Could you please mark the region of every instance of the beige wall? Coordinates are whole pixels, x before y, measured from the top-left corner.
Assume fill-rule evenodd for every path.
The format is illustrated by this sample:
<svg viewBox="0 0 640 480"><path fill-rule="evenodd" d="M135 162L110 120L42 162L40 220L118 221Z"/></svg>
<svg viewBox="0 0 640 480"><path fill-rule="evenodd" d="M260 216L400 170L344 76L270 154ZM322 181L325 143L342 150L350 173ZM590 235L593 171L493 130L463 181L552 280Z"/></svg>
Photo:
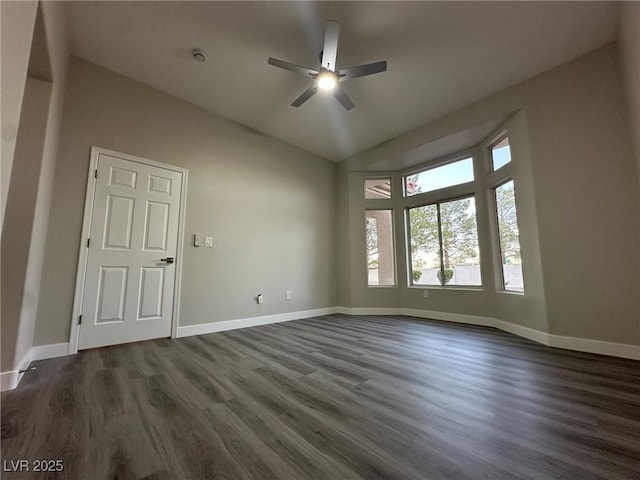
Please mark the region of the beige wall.
<svg viewBox="0 0 640 480"><path fill-rule="evenodd" d="M620 60L625 82L625 90L627 101L627 108L629 127L634 147L639 182L640 180L640 2L628 2L622 3L620 10L619 36L620 52ZM640 290L636 292L636 296L640 297ZM637 268L640 272L640 262Z"/></svg>
<svg viewBox="0 0 640 480"><path fill-rule="evenodd" d="M621 4L620 13L619 35L620 57L625 83L627 98L630 129L635 149L636 159L638 163L638 169L640 173L640 2L627 1Z"/></svg>
<svg viewBox="0 0 640 480"><path fill-rule="evenodd" d="M626 343L640 343L638 244L639 218L638 182L626 120L622 84L616 48L612 45L594 52L528 82L524 91L527 106L532 162L536 189L545 286L550 314L550 333Z"/></svg>
<svg viewBox="0 0 640 480"><path fill-rule="evenodd" d="M8 193L24 90L38 2L26 1L0 1L0 55L1 67L0 71L1 95L1 132L2 144L1 148L0 217L0 230L3 223Z"/></svg>
<svg viewBox="0 0 640 480"><path fill-rule="evenodd" d="M28 77L24 92L24 99L21 111L21 120L16 143L15 154L16 161L13 167L2 238L1 253L2 302L1 309L2 350L1 364L3 372L15 368L14 360L18 362L31 347L33 328L29 339L19 333L28 326L20 322L23 305L33 303L29 297L33 292L25 292L26 280L34 221L34 216L38 193L38 186L42 163L45 136L51 91L51 83Z"/></svg>
<svg viewBox="0 0 640 480"><path fill-rule="evenodd" d="M423 126L349 160L340 170L340 195L350 197L350 208L339 211L348 217L339 219L341 243L348 237L351 243L341 254L349 257L341 264L340 278L350 272L350 296L340 298L353 307L394 306L399 302L401 306L446 312L486 315L554 334L623 343L640 344L638 289L639 218L638 181L626 119L617 48L612 44L497 94L446 117ZM378 291L363 286L364 275L358 275L364 261L362 184L360 178L368 165L387 159L399 158L405 153L419 146L517 110L521 112L520 126L515 129L521 139L513 139L514 159L519 170L518 203L521 232L527 294L523 297L493 293L490 285L484 293L435 290L429 299L422 299L421 290L403 287L387 293L389 305L380 305Z"/></svg>
<svg viewBox="0 0 640 480"><path fill-rule="evenodd" d="M149 87L72 56L70 63L68 84L52 206L35 345L68 342L90 147L97 146L187 168L189 172L184 259L181 304L181 326L335 306L335 164L220 117ZM214 236L215 248L192 247L191 236L194 232ZM253 298L259 293L264 294L264 303L258 306ZM293 300L284 301L284 290L293 290Z"/></svg>
<svg viewBox="0 0 640 480"><path fill-rule="evenodd" d="M343 306L353 306L351 291L352 280L351 276L352 270L349 266L351 261L351 219L349 214L350 208L349 194L350 194L348 162L342 162L337 165L336 178L336 249L337 273L336 286L337 292L336 296L337 304Z"/></svg>
<svg viewBox="0 0 640 480"><path fill-rule="evenodd" d="M11 68L23 64L22 59L13 57L18 51L26 55L29 77L24 76L20 91L21 113L7 203L7 221L2 225L2 372L24 368L29 361L34 335L45 246L47 242L47 228L57 149L67 68L68 51L64 16L59 3L40 3L40 7L32 11L33 24L21 17L20 22L33 25L29 40L12 38ZM30 46L25 53L23 49L24 43ZM3 82L3 95L7 88ZM3 9L3 29L5 19ZM5 63L3 56L3 76ZM3 155L5 146L3 136Z"/></svg>

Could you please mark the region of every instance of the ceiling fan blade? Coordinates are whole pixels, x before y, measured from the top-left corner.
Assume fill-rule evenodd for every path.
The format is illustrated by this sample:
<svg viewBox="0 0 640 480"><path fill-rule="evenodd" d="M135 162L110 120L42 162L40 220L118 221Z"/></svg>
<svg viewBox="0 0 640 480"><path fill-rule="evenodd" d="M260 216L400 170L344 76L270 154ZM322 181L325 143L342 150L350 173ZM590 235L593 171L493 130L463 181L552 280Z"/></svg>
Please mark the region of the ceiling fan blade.
<svg viewBox="0 0 640 480"><path fill-rule="evenodd" d="M340 88L336 88L333 92L334 96L343 107L344 109L348 111L354 108L354 104L348 95Z"/></svg>
<svg viewBox="0 0 640 480"><path fill-rule="evenodd" d="M299 66L291 63L274 58L270 57L268 60L269 64L304 76L307 78L311 77L315 77L319 72L308 68Z"/></svg>
<svg viewBox="0 0 640 480"><path fill-rule="evenodd" d="M317 92L318 88L316 84L315 83L311 86L300 95L291 105L291 106L295 107L299 107L301 105L314 95Z"/></svg>
<svg viewBox="0 0 640 480"><path fill-rule="evenodd" d="M387 69L387 62L385 61L378 62L342 69L338 71L339 81L346 81L351 79L365 76L386 71Z"/></svg>
<svg viewBox="0 0 640 480"><path fill-rule="evenodd" d="M329 20L327 23L325 32L324 43L322 58L322 67L331 71L335 71L338 44L339 28L339 23L334 21Z"/></svg>

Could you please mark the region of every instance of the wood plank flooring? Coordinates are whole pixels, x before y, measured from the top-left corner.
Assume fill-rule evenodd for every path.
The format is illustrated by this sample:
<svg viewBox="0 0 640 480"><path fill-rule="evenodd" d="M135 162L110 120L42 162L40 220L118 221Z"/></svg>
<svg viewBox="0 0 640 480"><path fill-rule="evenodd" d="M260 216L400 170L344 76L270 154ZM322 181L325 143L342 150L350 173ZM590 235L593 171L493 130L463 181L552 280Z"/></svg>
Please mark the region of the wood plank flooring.
<svg viewBox="0 0 640 480"><path fill-rule="evenodd" d="M2 393L2 479L217 479L322 479L327 480L386 479L544 479L611 480L640 478L640 362L549 348L493 329L398 317L330 316L174 340L165 339L84 351L75 356L36 362L37 370L27 374L16 390ZM65 468L61 473L7 472L8 461L27 460L62 459Z"/></svg>

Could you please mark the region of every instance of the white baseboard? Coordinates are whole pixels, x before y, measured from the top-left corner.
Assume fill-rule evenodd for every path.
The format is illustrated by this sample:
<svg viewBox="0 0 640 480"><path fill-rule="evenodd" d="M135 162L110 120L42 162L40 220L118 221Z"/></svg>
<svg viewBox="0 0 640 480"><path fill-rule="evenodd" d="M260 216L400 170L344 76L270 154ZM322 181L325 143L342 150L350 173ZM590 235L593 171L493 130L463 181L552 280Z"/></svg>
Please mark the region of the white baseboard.
<svg viewBox="0 0 640 480"><path fill-rule="evenodd" d="M531 340L552 347L638 360L640 360L640 346L602 341L583 338L554 335L494 318L462 314L406 308L354 308L337 306L326 308L293 312L186 326L178 326L177 331L177 338L289 321L337 313L351 315L398 315L483 326L493 327ZM21 361L17 370L0 373L0 392L16 388L23 376L17 372L27 368L31 361L60 357L69 354L69 343L59 343L33 347Z"/></svg>
<svg viewBox="0 0 640 480"><path fill-rule="evenodd" d="M325 308L285 313L265 316L246 318L186 326L179 326L177 329L177 338L189 336L206 334L236 329L289 321L336 313L336 307Z"/></svg>
<svg viewBox="0 0 640 480"><path fill-rule="evenodd" d="M636 345L614 343L583 338L562 336L550 334L495 318L425 310L405 308L362 308L336 307L337 313L352 315L401 315L422 318L493 327L531 340L545 345L553 347L630 359L640 360L640 346Z"/></svg>
<svg viewBox="0 0 640 480"><path fill-rule="evenodd" d="M403 309L397 308L360 308L340 307L340 306L335 308L336 313L351 315L402 315L402 314L397 313Z"/></svg>
<svg viewBox="0 0 640 480"><path fill-rule="evenodd" d="M407 308L403 308L401 315L409 316L413 317L438 320L482 326L493 326L494 320L493 318L463 314L425 310Z"/></svg>
<svg viewBox="0 0 640 480"><path fill-rule="evenodd" d="M65 356L69 355L69 342L53 344L46 345L36 346L32 348L32 361L54 358Z"/></svg>
<svg viewBox="0 0 640 480"><path fill-rule="evenodd" d="M16 388L20 380L19 375L17 370L13 371L9 371L0 373L0 391L5 392L3 391L11 390Z"/></svg>
<svg viewBox="0 0 640 480"><path fill-rule="evenodd" d="M32 360L32 349L30 349L18 364L18 366L16 370L9 371L0 373L0 391L5 391L15 389L18 385L24 374L18 371L23 370L28 367Z"/></svg>
<svg viewBox="0 0 640 480"><path fill-rule="evenodd" d="M313 317L336 313L335 307L293 312L257 317L225 321L189 326L182 326L177 328L177 337L183 337L236 329ZM19 369L0 373L0 391L12 390L18 386L23 374L19 374L17 370L26 369L32 361L59 357L69 355L69 342L32 347L20 364Z"/></svg>
<svg viewBox="0 0 640 480"><path fill-rule="evenodd" d="M27 369L29 365L32 361L47 359L68 355L68 343L53 344L32 347L19 364L18 370L9 371L0 373L0 391L12 390L17 387L25 372L19 374L19 370Z"/></svg>
<svg viewBox="0 0 640 480"><path fill-rule="evenodd" d="M619 357L637 360L640 360L640 346L601 341L590 339L553 335L549 335L549 345L554 347L599 354Z"/></svg>
<svg viewBox="0 0 640 480"><path fill-rule="evenodd" d="M549 338L549 334L544 332L526 327L499 319L493 319L493 327L518 336L526 338L535 342L550 346Z"/></svg>

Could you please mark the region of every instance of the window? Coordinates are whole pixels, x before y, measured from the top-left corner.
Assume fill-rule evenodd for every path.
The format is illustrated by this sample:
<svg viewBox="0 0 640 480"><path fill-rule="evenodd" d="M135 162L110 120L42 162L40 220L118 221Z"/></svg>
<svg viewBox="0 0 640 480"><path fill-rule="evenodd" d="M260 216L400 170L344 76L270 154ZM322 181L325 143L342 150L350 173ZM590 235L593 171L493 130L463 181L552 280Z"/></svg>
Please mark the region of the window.
<svg viewBox="0 0 640 480"><path fill-rule="evenodd" d="M368 286L391 286L395 285L395 269L393 235L392 209L385 209L383 210L366 210L365 218L368 279Z"/></svg>
<svg viewBox="0 0 640 480"><path fill-rule="evenodd" d="M365 179L365 199L391 199L391 178L381 178L379 179Z"/></svg>
<svg viewBox="0 0 640 480"><path fill-rule="evenodd" d="M473 162L473 158L466 158L462 160L456 161L437 167L425 170L405 177L405 192L406 196L411 196L420 193L424 193L469 182L474 181Z"/></svg>
<svg viewBox="0 0 640 480"><path fill-rule="evenodd" d="M502 269L503 288L507 291L524 292L524 285L520 252L519 234L517 220L514 181L511 179L494 189L498 230L500 247L500 257Z"/></svg>
<svg viewBox="0 0 640 480"><path fill-rule="evenodd" d="M509 163L511 159L509 141L508 137L505 137L501 140L491 148L491 152L492 166L494 171Z"/></svg>
<svg viewBox="0 0 640 480"><path fill-rule="evenodd" d="M461 199L437 203L408 209L408 217L410 244L410 265L411 285L456 285L477 286L481 285L477 227L474 196Z"/></svg>
<svg viewBox="0 0 640 480"><path fill-rule="evenodd" d="M372 172L363 175L366 240L367 277L369 286L460 287L480 287L483 283L480 260L480 244L483 249L484 272L488 277L490 265L495 271L489 278L499 279L489 287L503 292L524 293L524 285L514 187L514 183L519 181L515 170L517 159L512 162L509 138L506 131L502 129L471 149L450 156L425 162L422 166L396 173ZM396 256L407 262L407 274L397 281ZM403 225L393 225L393 210L402 207L404 215ZM404 236L401 243L405 251L395 251L394 238L404 227ZM402 183L402 194L392 198L392 187L400 179Z"/></svg>

